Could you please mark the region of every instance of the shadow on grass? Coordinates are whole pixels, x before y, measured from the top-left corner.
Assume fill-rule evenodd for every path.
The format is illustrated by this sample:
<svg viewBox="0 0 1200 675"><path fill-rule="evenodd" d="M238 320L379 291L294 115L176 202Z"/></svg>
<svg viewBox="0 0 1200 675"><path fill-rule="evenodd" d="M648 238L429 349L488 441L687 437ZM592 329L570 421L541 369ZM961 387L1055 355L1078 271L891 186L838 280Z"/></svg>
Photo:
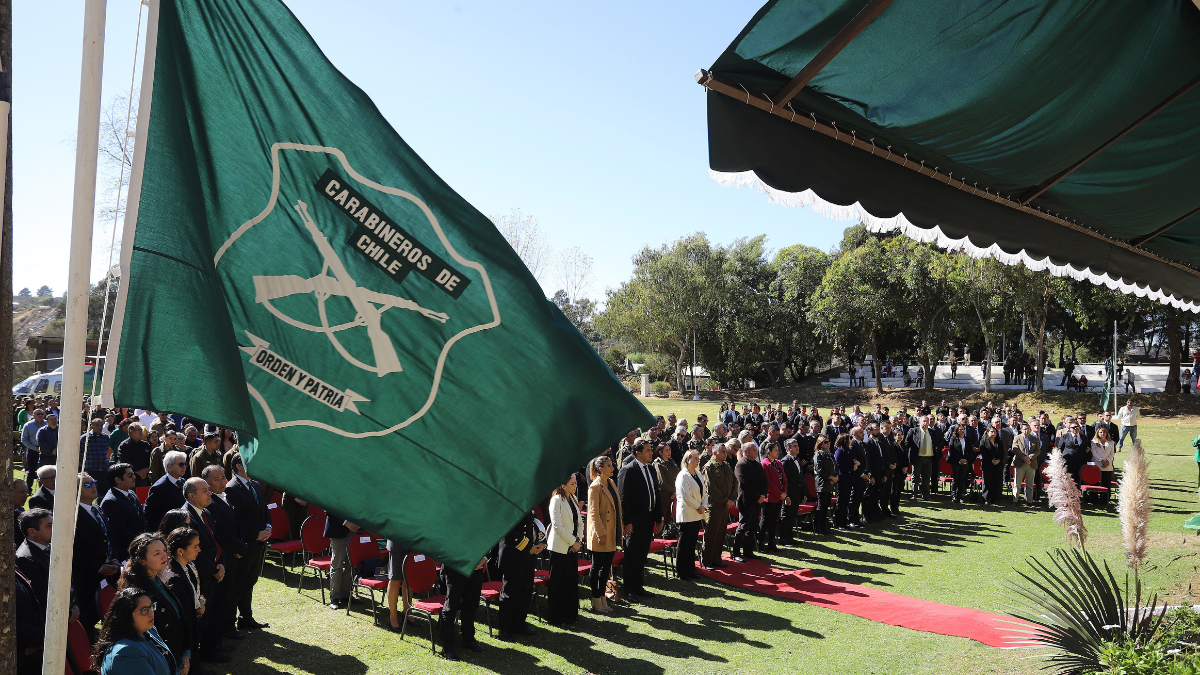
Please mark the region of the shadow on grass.
<svg viewBox="0 0 1200 675"><path fill-rule="evenodd" d="M340 675L364 675L369 667L355 656L335 654L317 645L300 643L272 633L268 632L254 631L238 644L239 650L231 654L233 661L228 664L201 663L199 667L213 669L220 673L278 673L277 665L288 666L301 672L322 675L333 673Z"/></svg>

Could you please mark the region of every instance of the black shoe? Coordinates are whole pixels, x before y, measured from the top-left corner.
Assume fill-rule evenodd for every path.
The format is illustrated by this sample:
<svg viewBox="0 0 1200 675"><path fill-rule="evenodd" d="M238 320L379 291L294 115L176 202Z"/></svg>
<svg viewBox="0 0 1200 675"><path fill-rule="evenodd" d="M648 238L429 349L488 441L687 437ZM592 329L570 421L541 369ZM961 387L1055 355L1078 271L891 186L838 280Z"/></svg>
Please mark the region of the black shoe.
<svg viewBox="0 0 1200 675"><path fill-rule="evenodd" d="M469 644L463 645L468 649L473 652L477 653L481 653L487 651L478 641L474 641Z"/></svg>
<svg viewBox="0 0 1200 675"><path fill-rule="evenodd" d="M514 641L515 637L511 631L504 630L500 630L497 635L497 638L502 641L509 642Z"/></svg>
<svg viewBox="0 0 1200 675"><path fill-rule="evenodd" d="M444 649L442 655L445 660L456 662L461 660L459 658L453 650L448 650Z"/></svg>
<svg viewBox="0 0 1200 675"><path fill-rule="evenodd" d="M269 623L265 622L259 622L251 618L252 619L242 619L238 621L237 626L238 630L251 630L267 628L269 627Z"/></svg>
<svg viewBox="0 0 1200 675"><path fill-rule="evenodd" d="M236 629L231 629L224 633L223 637L230 639L237 640L241 640L245 638L245 635Z"/></svg>
<svg viewBox="0 0 1200 675"><path fill-rule="evenodd" d="M329 604L328 608L332 610L342 610L346 609L346 605L345 601L334 601Z"/></svg>
<svg viewBox="0 0 1200 675"><path fill-rule="evenodd" d="M843 527L846 529L858 529L862 527L859 523L855 523L851 522L852 523L848 523Z"/></svg>
<svg viewBox="0 0 1200 675"><path fill-rule="evenodd" d="M221 652L231 652L236 651L237 647L231 644L222 644L214 648Z"/></svg>
<svg viewBox="0 0 1200 675"><path fill-rule="evenodd" d="M741 563L745 563L746 559L740 556L734 556L730 559L734 562Z"/></svg>
<svg viewBox="0 0 1200 675"><path fill-rule="evenodd" d="M704 567L705 570L710 572L715 571L716 568L715 567L705 566Z"/></svg>
<svg viewBox="0 0 1200 675"><path fill-rule="evenodd" d="M525 626L516 630L516 634L524 636L535 636L539 633L535 629Z"/></svg>
<svg viewBox="0 0 1200 675"><path fill-rule="evenodd" d="M218 653L210 653L201 657L201 660L211 663L227 663L232 661L232 658L226 654Z"/></svg>
<svg viewBox="0 0 1200 675"><path fill-rule="evenodd" d="M641 599L640 595L635 591L628 591L625 598L628 602L635 603L640 603Z"/></svg>
<svg viewBox="0 0 1200 675"><path fill-rule="evenodd" d="M642 597L653 597L657 594L649 591L643 588L638 591Z"/></svg>
<svg viewBox="0 0 1200 675"><path fill-rule="evenodd" d="M728 567L728 565L722 562L718 562L714 564L715 568L719 569Z"/></svg>

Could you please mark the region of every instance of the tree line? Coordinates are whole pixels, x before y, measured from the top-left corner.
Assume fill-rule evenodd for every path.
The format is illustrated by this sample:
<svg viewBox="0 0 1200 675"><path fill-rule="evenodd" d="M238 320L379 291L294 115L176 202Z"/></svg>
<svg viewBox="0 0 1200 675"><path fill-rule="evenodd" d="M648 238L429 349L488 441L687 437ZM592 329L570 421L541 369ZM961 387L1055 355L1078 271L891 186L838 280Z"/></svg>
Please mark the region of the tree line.
<svg viewBox="0 0 1200 675"><path fill-rule="evenodd" d="M938 362L951 353L978 361L987 354L989 383L992 362L1018 351L1022 341L1036 362L1036 389L1043 390L1042 376L1056 346L1059 359L1083 352L1101 360L1113 352L1113 322L1117 321L1118 349L1122 355L1136 342L1159 353L1165 345L1170 363L1166 392L1178 392L1180 364L1190 346L1196 315L1088 282L937 248L899 235L871 233L861 224L846 229L842 241L829 252L800 244L769 252L765 235L737 239L725 246L711 241L701 231L660 247L645 247L633 257L633 277L608 292L604 309L595 316L594 327L603 338L669 365L676 388L683 389L687 366L702 366L724 387L742 387L749 381L775 386L817 375L823 363L860 361L869 353L879 361L908 359L923 368L925 389L931 391ZM875 388L882 393L882 382L876 372Z"/></svg>

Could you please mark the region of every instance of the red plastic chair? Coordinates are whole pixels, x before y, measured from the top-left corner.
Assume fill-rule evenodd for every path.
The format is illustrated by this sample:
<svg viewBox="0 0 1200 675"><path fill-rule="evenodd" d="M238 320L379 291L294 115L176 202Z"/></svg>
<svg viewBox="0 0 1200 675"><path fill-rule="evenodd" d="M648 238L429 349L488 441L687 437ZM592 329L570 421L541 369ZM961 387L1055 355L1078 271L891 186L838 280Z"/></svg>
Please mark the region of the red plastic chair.
<svg viewBox="0 0 1200 675"><path fill-rule="evenodd" d="M322 594L322 604L326 604L325 599L325 588L331 566L332 555L321 555L328 551L331 540L323 535L325 522L323 518L310 516L303 521L301 528L301 539L304 555L307 559L301 568L297 591L301 591L305 579L310 569L318 580Z"/></svg>
<svg viewBox="0 0 1200 675"><path fill-rule="evenodd" d="M1088 492L1107 493L1110 489L1099 485L1102 476L1102 472L1100 468L1094 464L1086 464L1081 467L1080 472L1081 485L1079 487L1081 491Z"/></svg>
<svg viewBox="0 0 1200 675"><path fill-rule="evenodd" d="M71 664L72 659L78 665L81 671L99 670L92 668L91 658L92 648L85 630L81 622L77 620L70 622L68 629L67 643L69 656L65 668L65 675L73 675Z"/></svg>
<svg viewBox="0 0 1200 675"><path fill-rule="evenodd" d="M291 554L294 563L296 553L302 550L304 543L300 540L283 540L290 531L290 521L283 509L278 507L267 509L271 520L272 533L269 545L264 557L273 557L278 559L278 563L283 572L283 581L287 586L287 567L284 562L284 554Z"/></svg>
<svg viewBox="0 0 1200 675"><path fill-rule="evenodd" d="M116 596L116 588L110 584L106 584L103 588L99 589L97 598L101 616L106 616L110 607Z"/></svg>
<svg viewBox="0 0 1200 675"><path fill-rule="evenodd" d="M147 500L150 490L150 486L145 486L143 487L136 487L135 490L137 496L141 504L144 506Z"/></svg>
<svg viewBox="0 0 1200 675"><path fill-rule="evenodd" d="M372 558L382 558L377 539L372 533L362 530L351 534L349 542L349 560L352 570L352 593L361 588L366 588L370 597L373 622L379 623L378 608L386 597L388 580L371 577L361 577L358 572L362 562ZM352 602L347 602L346 607L347 615L349 615ZM376 602L375 592L380 592L380 600Z"/></svg>
<svg viewBox="0 0 1200 675"><path fill-rule="evenodd" d="M326 512L322 509L314 505L309 505L307 512L307 517L315 517L323 519L326 518Z"/></svg>
<svg viewBox="0 0 1200 675"><path fill-rule="evenodd" d="M436 583L437 575L435 562L424 555L412 553L405 556L402 566L405 581L413 595L410 607L404 614L401 621L401 639L404 640L408 617L414 613L423 615L428 622L431 645L431 652L435 651L434 646L434 617L441 614L445 600L445 595L418 598L417 595L430 593Z"/></svg>
<svg viewBox="0 0 1200 675"><path fill-rule="evenodd" d="M485 581L482 586L481 593L481 599L483 602L489 633L489 637L493 635L493 631L490 619L490 606L494 604L498 606L502 589L502 582L498 581Z"/></svg>

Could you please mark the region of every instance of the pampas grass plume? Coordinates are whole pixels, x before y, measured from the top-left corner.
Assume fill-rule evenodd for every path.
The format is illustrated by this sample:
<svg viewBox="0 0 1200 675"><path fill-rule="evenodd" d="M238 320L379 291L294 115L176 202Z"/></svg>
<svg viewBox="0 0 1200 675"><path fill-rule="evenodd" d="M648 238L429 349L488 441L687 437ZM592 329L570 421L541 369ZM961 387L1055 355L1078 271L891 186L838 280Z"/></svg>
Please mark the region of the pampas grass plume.
<svg viewBox="0 0 1200 675"><path fill-rule="evenodd" d="M1148 473L1148 464L1141 442L1135 440L1131 451L1124 462L1118 504L1123 540L1126 550L1129 565L1136 570L1144 560L1146 554L1148 522L1153 505L1150 495L1150 483Z"/></svg>
<svg viewBox="0 0 1200 675"><path fill-rule="evenodd" d="M1054 522L1065 527L1065 536L1068 543L1084 548L1087 536L1087 531L1082 518L1081 493L1067 469L1061 449L1055 448L1051 453L1046 471L1048 482L1046 486L1049 504L1055 509Z"/></svg>

